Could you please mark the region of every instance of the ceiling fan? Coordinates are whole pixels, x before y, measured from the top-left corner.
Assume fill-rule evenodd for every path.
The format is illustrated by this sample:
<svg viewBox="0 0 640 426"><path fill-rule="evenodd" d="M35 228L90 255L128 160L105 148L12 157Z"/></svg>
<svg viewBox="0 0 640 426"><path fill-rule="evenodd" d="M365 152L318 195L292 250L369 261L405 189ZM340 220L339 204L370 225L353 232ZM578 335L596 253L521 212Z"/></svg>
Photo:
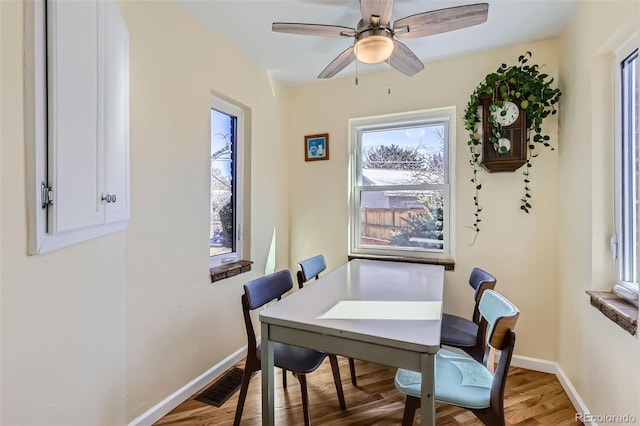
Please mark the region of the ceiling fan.
<svg viewBox="0 0 640 426"><path fill-rule="evenodd" d="M331 78L356 59L365 63L380 63L388 60L389 65L406 75L411 76L424 69L424 65L406 45L398 40L423 37L464 28L483 23L487 20L488 3L481 3L442 9L420 13L397 20L391 26L391 18L394 0L360 0L361 18L356 29L342 26L304 23L273 22L271 31L286 33L327 37L354 37L354 44L340 54L319 74L317 78Z"/></svg>

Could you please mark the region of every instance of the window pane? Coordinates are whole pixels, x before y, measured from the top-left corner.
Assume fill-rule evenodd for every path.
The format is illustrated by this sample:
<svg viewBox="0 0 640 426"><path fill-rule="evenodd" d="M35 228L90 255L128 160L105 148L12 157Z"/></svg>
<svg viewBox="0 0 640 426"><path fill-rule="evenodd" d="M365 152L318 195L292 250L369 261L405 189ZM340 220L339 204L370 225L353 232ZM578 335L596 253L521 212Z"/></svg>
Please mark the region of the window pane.
<svg viewBox="0 0 640 426"><path fill-rule="evenodd" d="M211 109L211 155L210 159L211 167L210 185L211 189L210 232L210 256L235 252L235 239L234 198L233 194L234 184L234 154L236 122L237 118Z"/></svg>
<svg viewBox="0 0 640 426"><path fill-rule="evenodd" d="M434 251L443 251L443 224L444 190L395 190L391 191L361 191L360 207L360 246L385 246L389 248L413 248L417 247Z"/></svg>
<svg viewBox="0 0 640 426"><path fill-rule="evenodd" d="M362 134L361 145L362 186L397 185L445 184L444 150L445 132L445 126L440 124L428 126L399 128L388 130L367 131Z"/></svg>

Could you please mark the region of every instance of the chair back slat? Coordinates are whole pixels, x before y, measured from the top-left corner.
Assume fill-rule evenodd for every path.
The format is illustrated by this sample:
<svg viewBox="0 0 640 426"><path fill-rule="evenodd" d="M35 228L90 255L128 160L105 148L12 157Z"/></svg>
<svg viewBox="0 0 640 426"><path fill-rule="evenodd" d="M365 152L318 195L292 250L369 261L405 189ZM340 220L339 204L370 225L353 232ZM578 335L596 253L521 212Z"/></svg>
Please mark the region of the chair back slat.
<svg viewBox="0 0 640 426"><path fill-rule="evenodd" d="M326 269L326 264L325 259L323 255L318 255L304 260L299 263L303 274L304 282L308 281L313 278L317 278L320 273Z"/></svg>
<svg viewBox="0 0 640 426"><path fill-rule="evenodd" d="M488 323L488 331L486 337L488 344L497 349L503 349L506 335L509 330L513 330L517 321L519 314L517 307L503 296L493 290L486 290L479 305L479 310L483 318Z"/></svg>
<svg viewBox="0 0 640 426"><path fill-rule="evenodd" d="M248 282L244 285L244 289L247 300L248 308L251 310L258 308L271 301L278 298L288 291L292 289L293 283L289 270L283 270L253 280Z"/></svg>
<svg viewBox="0 0 640 426"><path fill-rule="evenodd" d="M472 270L469 279L469 284L475 291L474 297L475 299L475 304L472 319L473 323L479 324L480 320L480 313L478 307L483 294L488 289L494 289L496 285L497 281L495 277L489 273L477 267Z"/></svg>
<svg viewBox="0 0 640 426"><path fill-rule="evenodd" d="M493 289L495 286L497 281L495 277L489 273L479 268L474 268L471 273L469 279L469 283L471 287L476 291L475 296L476 302L480 301L482 296L482 292L488 289Z"/></svg>

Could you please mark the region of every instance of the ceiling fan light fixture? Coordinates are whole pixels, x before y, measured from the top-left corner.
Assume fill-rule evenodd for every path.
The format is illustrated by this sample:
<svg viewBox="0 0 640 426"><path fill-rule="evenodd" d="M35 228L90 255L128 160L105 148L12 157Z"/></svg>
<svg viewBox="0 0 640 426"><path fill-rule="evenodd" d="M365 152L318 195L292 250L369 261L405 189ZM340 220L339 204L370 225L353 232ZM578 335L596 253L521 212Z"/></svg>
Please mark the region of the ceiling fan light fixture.
<svg viewBox="0 0 640 426"><path fill-rule="evenodd" d="M355 54L358 60L365 63L372 64L379 63L387 60L391 55L393 53L394 47L393 39L388 35L373 34L368 36L359 38L356 43L355 48Z"/></svg>

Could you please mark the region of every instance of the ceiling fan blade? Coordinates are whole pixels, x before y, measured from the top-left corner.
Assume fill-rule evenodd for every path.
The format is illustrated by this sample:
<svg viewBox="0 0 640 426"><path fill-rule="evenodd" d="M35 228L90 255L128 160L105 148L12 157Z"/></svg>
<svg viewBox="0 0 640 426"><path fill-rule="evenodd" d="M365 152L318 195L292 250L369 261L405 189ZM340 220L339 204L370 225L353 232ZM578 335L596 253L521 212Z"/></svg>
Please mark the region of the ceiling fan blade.
<svg viewBox="0 0 640 426"><path fill-rule="evenodd" d="M356 59L354 51L354 46L351 46L335 58L318 76L318 78L330 78L334 76L352 62Z"/></svg>
<svg viewBox="0 0 640 426"><path fill-rule="evenodd" d="M355 29L342 26L327 25L319 24L297 23L274 22L272 25L272 31L277 32L306 35L329 37L351 37L356 35Z"/></svg>
<svg viewBox="0 0 640 426"><path fill-rule="evenodd" d="M367 23L371 23L371 15L380 16L379 23L382 25L388 25L390 21L394 4L394 0L360 0L360 7L363 21Z"/></svg>
<svg viewBox="0 0 640 426"><path fill-rule="evenodd" d="M426 12L406 17L394 22L394 30L402 31L403 26L407 28L406 32L400 32L396 33L396 37L400 39L408 39L422 37L446 32L460 29L486 22L487 18L489 5L485 3L469 5L449 8Z"/></svg>
<svg viewBox="0 0 640 426"><path fill-rule="evenodd" d="M424 65L406 45L394 39L394 49L389 61L390 65L397 70L408 76L412 76L424 69Z"/></svg>

